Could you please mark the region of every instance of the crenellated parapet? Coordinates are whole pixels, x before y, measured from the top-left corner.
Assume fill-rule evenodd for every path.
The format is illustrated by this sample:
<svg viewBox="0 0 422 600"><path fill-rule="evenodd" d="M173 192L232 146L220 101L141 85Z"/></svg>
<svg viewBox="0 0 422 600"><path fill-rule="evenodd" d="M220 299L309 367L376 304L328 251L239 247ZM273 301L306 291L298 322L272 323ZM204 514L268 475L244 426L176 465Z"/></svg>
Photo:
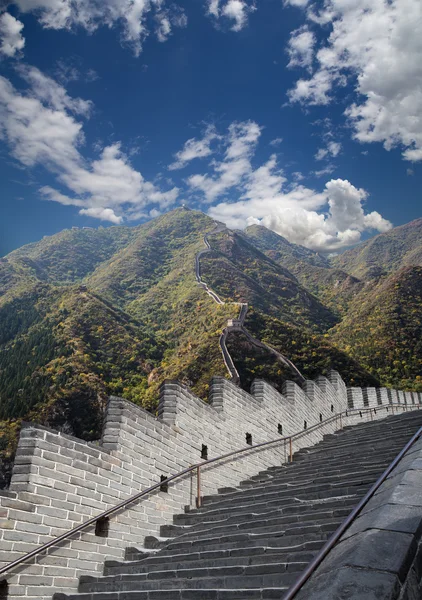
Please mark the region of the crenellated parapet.
<svg viewBox="0 0 422 600"><path fill-rule="evenodd" d="M368 418L365 408L374 408L372 418L382 418L392 413L376 409L401 403L395 410L411 410L422 403L422 394L375 388L347 388L337 372L332 371L328 376L305 382L300 386L290 381L285 382L280 392L265 381L255 380L249 394L221 376L211 380L208 402L204 402L193 394L189 388L176 381L167 381L162 385L156 416L126 400L112 396L108 402L101 439L98 443L89 443L32 423L24 425L21 433L10 488L0 494L0 548L3 560L8 562L171 475L181 471L192 465L248 446L303 432L302 436L294 441L294 451L316 443L339 428ZM173 515L196 505L196 474L189 474L169 485L167 492L158 490L110 519L106 535L92 526L62 545L54 547L41 557L8 575L10 598L24 596L30 600L51 597L51 589L68 591L76 588L79 575L101 573L105 558L123 559L126 547L134 546L142 547L147 536L158 535L161 525L171 522ZM204 467L201 476L201 495L214 494L220 488L237 486L240 482L272 466L281 464L289 459L289 445L284 439L279 443ZM343 419L333 419L321 429L306 430L342 412Z"/></svg>

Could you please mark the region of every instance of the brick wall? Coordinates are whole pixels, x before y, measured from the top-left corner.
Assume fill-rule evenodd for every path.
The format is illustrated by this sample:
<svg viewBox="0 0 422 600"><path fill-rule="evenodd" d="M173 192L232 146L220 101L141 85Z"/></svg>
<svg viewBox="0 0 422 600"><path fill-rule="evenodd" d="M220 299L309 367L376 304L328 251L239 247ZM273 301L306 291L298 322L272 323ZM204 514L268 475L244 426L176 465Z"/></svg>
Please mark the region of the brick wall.
<svg viewBox="0 0 422 600"><path fill-rule="evenodd" d="M0 493L0 546L2 565L7 563L159 481L161 476L169 476L201 461L202 446L207 446L209 459L246 446L246 433L251 435L253 444L277 439L280 426L284 436L303 431L339 412L355 408L341 421L337 419L320 430L306 434L294 443L294 450L317 443L325 434L369 418L358 410L368 406L376 409L400 400L402 406L398 410L414 409L413 403L422 404L421 394L399 394L395 391L353 388L348 390L338 373L332 371L329 376L306 382L300 387L292 382L285 382L282 395L264 381L254 381L250 395L223 378L212 379L208 404L197 398L183 385L169 380L162 386L157 418L122 398L110 397L102 437L98 444L90 443L29 423L22 429L9 491ZM10 598L51 598L53 592L75 590L80 575L100 573L106 557L123 559L126 547L142 547L146 536L159 534L160 524L171 523L173 514L183 512L185 506L194 506L196 498L196 475L189 474L169 485L168 493L157 491L110 518L108 536L96 535L94 525L7 574ZM280 464L288 459L289 447L283 442L261 450L243 454L236 459L208 466L202 470L202 495L214 493L221 487L230 487L270 466ZM386 410L377 410L371 418L386 417Z"/></svg>

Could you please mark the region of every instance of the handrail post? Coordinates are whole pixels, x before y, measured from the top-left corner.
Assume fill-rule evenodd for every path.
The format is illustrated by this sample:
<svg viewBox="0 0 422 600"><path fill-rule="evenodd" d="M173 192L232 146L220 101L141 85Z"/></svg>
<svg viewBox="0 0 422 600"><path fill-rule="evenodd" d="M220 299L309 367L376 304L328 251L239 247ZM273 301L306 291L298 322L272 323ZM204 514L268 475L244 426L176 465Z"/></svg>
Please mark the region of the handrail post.
<svg viewBox="0 0 422 600"><path fill-rule="evenodd" d="M289 440L290 452L290 462L293 462L293 457L292 442L292 438L291 436Z"/></svg>
<svg viewBox="0 0 422 600"><path fill-rule="evenodd" d="M201 498L201 488L200 471L200 467L198 464L197 469L197 495L196 504L197 508L201 508L201 503L202 505Z"/></svg>

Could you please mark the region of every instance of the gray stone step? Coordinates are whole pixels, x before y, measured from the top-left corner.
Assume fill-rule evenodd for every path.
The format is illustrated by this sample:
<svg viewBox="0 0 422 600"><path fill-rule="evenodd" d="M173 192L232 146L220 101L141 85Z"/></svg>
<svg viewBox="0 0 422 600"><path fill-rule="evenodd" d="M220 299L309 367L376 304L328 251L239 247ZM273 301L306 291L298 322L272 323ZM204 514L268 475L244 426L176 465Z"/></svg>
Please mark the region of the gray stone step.
<svg viewBox="0 0 422 600"><path fill-rule="evenodd" d="M360 455L367 454L376 450L381 451L384 449L395 448L398 446L403 447L409 438L409 435L402 435L391 439L375 440L368 441L364 443L357 439L347 444L325 448L325 445L320 447L299 449L295 453L296 460L299 458L310 458L312 459L321 457L326 460L332 457L339 457L350 456L351 451L355 452L358 451Z"/></svg>
<svg viewBox="0 0 422 600"><path fill-rule="evenodd" d="M319 520L316 522L279 523L276 518L270 523L266 524L254 523L242 528L225 526L217 528L208 528L198 531L190 532L182 536L178 536L177 540L181 542L195 541L213 539L216 537L223 542L227 541L236 540L248 539L252 536L255 538L263 537L267 534L276 535L303 535L310 533L335 530L341 522L341 518L334 519L329 518Z"/></svg>
<svg viewBox="0 0 422 600"><path fill-rule="evenodd" d="M265 600L280 599L288 588L286 587L269 587L271 588L253 589L242 588L232 589L208 589L192 590L184 589L140 591L132 592L117 592L98 595L99 600ZM91 600L98 597L91 594L81 594L75 595L55 594L52 600Z"/></svg>
<svg viewBox="0 0 422 600"><path fill-rule="evenodd" d="M321 498L305 501L297 499L285 499L281 502L277 499L270 502L256 502L255 504L243 506L239 504L233 507L226 507L223 509L211 509L206 512L194 511L184 514L176 515L174 520L178 523L187 524L185 523L201 522L206 515L207 521L214 520L218 521L224 518L249 515L252 519L256 515L260 515L271 512L275 510L282 510L285 515L292 514L296 514L300 511L307 512L325 510L334 508L351 507L355 506L359 500L358 494L349 494L342 497L338 496L334 499Z"/></svg>
<svg viewBox="0 0 422 600"><path fill-rule="evenodd" d="M237 491L220 495L207 496L203 497L203 504L207 506L213 504L225 502L226 500L236 502L239 498L243 501L248 498L265 497L276 494L281 497L290 493L299 494L303 491L320 491L333 489L334 490L340 487L347 487L357 485L371 484L377 477L376 473L379 475L383 472L379 470L374 474L373 469L369 474L364 471L353 476L343 478L340 476L334 479L322 482L316 477L302 478L292 479L285 481L281 478L275 481L271 480L262 485L251 486Z"/></svg>
<svg viewBox="0 0 422 600"><path fill-rule="evenodd" d="M208 550L229 549L233 549L242 548L246 545L250 547L263 545L275 548L284 548L288 550L294 546L301 545L308 541L317 541L326 540L329 536L329 532L312 533L305 535L284 535L284 532L276 532L272 535L268 534L254 536L250 534L236 537L235 540L231 539L223 542L219 537L188 541L175 541L171 543L164 543L154 546L173 551L187 551L200 552ZM335 526L331 531L335 531Z"/></svg>
<svg viewBox="0 0 422 600"><path fill-rule="evenodd" d="M83 594L121 592L157 590L170 590L176 586L182 589L204 589L211 588L236 590L243 587L247 589L258 589L266 587L287 587L292 584L297 577L297 572L279 572L276 565L269 565L268 568L274 567L274 572L260 573L253 575L240 574L192 578L187 577L174 579L146 579L140 580L140 575L127 575L120 578L112 577L104 577L98 580L86 581L86 577L82 579L78 590ZM261 569L264 567L257 567L257 570Z"/></svg>
<svg viewBox="0 0 422 600"><path fill-rule="evenodd" d="M184 555L179 554L171 556L158 556L136 561L130 562L107 561L105 565L104 575L117 575L143 573L147 572L186 569L210 568L228 566L243 566L272 564L276 563L289 565L289 570L299 570L298 565L304 565L308 564L315 554L315 552L297 550L296 552L280 552L274 551L272 554L265 551L263 547L260 554L250 556L248 555L230 556L229 551L224 551L220 553L221 557L192 559L190 554Z"/></svg>
<svg viewBox="0 0 422 600"><path fill-rule="evenodd" d="M222 499L213 497L204 502L204 508L200 510L204 511L206 507L211 508L221 508L228 507L233 508L233 502L243 506L247 506L258 502L288 499L298 499L305 500L310 499L335 497L359 493L368 489L374 481L373 477L366 480L363 476L360 481L353 482L348 485L341 482L334 484L329 484L318 486L309 486L290 488L281 490L268 488L263 489L260 493L240 494L233 497L228 497L224 496Z"/></svg>
<svg viewBox="0 0 422 600"><path fill-rule="evenodd" d="M352 509L349 507L316 512L304 513L303 509L299 509L296 514L289 514L285 515L281 509L263 513L262 515L257 514L244 516L243 514L218 520L208 521L206 515L198 522L190 526L165 525L161 527L160 535L164 537L172 537L179 535L211 529L217 531L222 527L226 531L231 528L244 529L259 527L263 524L288 524L301 523L305 524L309 521L318 522L322 520L333 519L340 517L345 518Z"/></svg>
<svg viewBox="0 0 422 600"><path fill-rule="evenodd" d="M242 515L217 521L210 521L204 520L196 524L190 528L185 528L183 535L199 533L209 530L217 531L244 530L253 530L265 526L281 526L289 524L293 526L297 523L305 525L309 522L318 523L324 522L328 520L336 520L339 518L345 518L352 510L348 507L331 510L323 510L307 513L302 510L298 510L295 514L284 514L282 510L275 510L264 513L261 515L254 515L254 519L246 518Z"/></svg>
<svg viewBox="0 0 422 600"><path fill-rule="evenodd" d="M321 474L320 472L316 473L312 471L308 474L302 473L300 477L291 470L288 474L285 470L276 475L264 477L257 479L252 482L248 480L241 482L239 487L242 489L250 489L251 487L258 489L263 485L269 484L272 485L279 483L294 484L301 482L327 483L333 481L339 481L342 479L349 480L354 477L360 476L363 472L367 476L371 476L376 479L381 470L379 464L370 468L364 468L357 466L346 468L343 474L341 469L330 470L329 473ZM231 491L226 492L221 492L221 495L225 495Z"/></svg>
<svg viewBox="0 0 422 600"><path fill-rule="evenodd" d="M193 560L214 560L220 558L233 558L246 557L251 559L275 554L279 555L300 556L302 553L318 551L324 544L324 540L307 540L307 541L292 545L286 548L271 544L253 546L249 545L232 548L222 548L193 551L187 550L164 549L148 558L148 562L155 563L160 562L163 558L169 562ZM145 555L141 552L140 556Z"/></svg>
<svg viewBox="0 0 422 600"><path fill-rule="evenodd" d="M111 588L110 583L116 583L115 591L131 589L134 584L138 584L138 589L144 588L144 584L150 582L158 582L164 587L171 580L179 579L186 580L218 579L232 577L251 577L270 575L279 575L279 583L286 583L306 567L306 562L287 562L274 561L269 563L250 565L236 565L206 566L194 567L192 563L188 568L158 569L151 569L147 571L128 574L111 575L100 577L80 577L79 592L101 592Z"/></svg>

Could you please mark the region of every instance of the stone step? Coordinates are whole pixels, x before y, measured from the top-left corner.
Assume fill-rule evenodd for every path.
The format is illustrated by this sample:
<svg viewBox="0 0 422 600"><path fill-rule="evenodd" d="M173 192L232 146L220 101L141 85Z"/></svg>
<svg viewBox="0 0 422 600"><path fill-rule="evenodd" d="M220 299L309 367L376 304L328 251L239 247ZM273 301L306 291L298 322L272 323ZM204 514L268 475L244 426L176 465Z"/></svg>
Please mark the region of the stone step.
<svg viewBox="0 0 422 600"><path fill-rule="evenodd" d="M406 433L399 436L395 436L390 439L373 439L364 442L358 438L355 439L346 444L333 445L329 445L324 444L320 446L301 448L295 452L296 457L311 457L322 456L326 459L332 456L350 456L350 451L362 453L362 454L376 449L381 451L382 449L390 447L404 446L411 436Z"/></svg>
<svg viewBox="0 0 422 600"><path fill-rule="evenodd" d="M319 446L322 443L329 447L334 447L338 443L340 446L348 444L357 439L364 443L368 441L383 439L384 434L394 438L407 434L410 426L420 425L422 421L421 411L419 411L418 420L414 416L408 423L404 423L400 425L386 427L385 424L383 426L378 428L374 425L372 428L365 431L357 431L356 429L352 429L347 432L343 431L323 436L323 441L315 446Z"/></svg>
<svg viewBox="0 0 422 600"><path fill-rule="evenodd" d="M240 489L233 492L221 495L203 496L203 504L208 506L216 501L221 502L227 500L235 502L239 499L253 498L258 497L265 497L269 494L289 494L290 492L299 493L306 490L320 491L334 489L341 487L347 487L353 485L370 484L377 479L377 474L379 475L383 472L379 470L372 470L368 473L364 471L349 477L343 477L339 476L325 482L320 481L318 477L313 477L308 480L299 478L294 482L294 478L287 481L280 479L276 481L271 480L262 485L258 485Z"/></svg>
<svg viewBox="0 0 422 600"><path fill-rule="evenodd" d="M146 579L140 580L140 575L127 575L120 578L107 577L97 580L93 577L90 582L83 577L79 586L80 594L93 594L95 599L95 593L108 594L112 592L128 592L133 591L138 592L153 590L171 590L175 587L183 589L236 589L240 588L255 589L274 587L287 587L293 583L297 577L297 572L279 572L276 565L268 565L274 567L274 572L266 573L260 573L252 575L240 574L192 578L187 577L174 579ZM257 567L258 571L264 567Z"/></svg>
<svg viewBox="0 0 422 600"><path fill-rule="evenodd" d="M173 552L177 550L186 552L187 550L201 552L206 550L225 549L234 549L244 547L245 544L251 547L255 546L268 545L272 547L284 548L287 550L294 546L302 544L308 541L319 541L328 539L329 535L336 529L335 525L331 531L312 533L305 535L284 535L284 532L276 532L253 536L252 534L239 536L223 542L219 537L195 540L191 541L179 541L179 537L176 541L155 546L169 550Z"/></svg>
<svg viewBox="0 0 422 600"><path fill-rule="evenodd" d="M248 539L252 536L255 538L263 537L267 534L276 535L295 535L335 530L342 522L341 518L334 519L330 518L321 521L304 523L300 522L292 523L279 523L275 520L270 524L265 524L253 523L248 527L240 528L236 527L230 528L226 527L216 528L207 528L201 531L191 532L176 538L180 542L185 542L205 540L217 538L223 542L227 541L236 540Z"/></svg>
<svg viewBox="0 0 422 600"><path fill-rule="evenodd" d="M302 462L306 459L309 464L327 464L333 459L335 464L342 460L346 459L350 461L352 448L343 452L332 450L325 452L323 449L318 451L299 454L300 450L297 451L293 456L293 462ZM353 445L353 452L358 454L357 455L356 459L363 462L363 457L368 457L373 456L375 452L379 455L384 451L391 451L395 450L397 454L404 446L411 437L411 435L402 437L404 438L399 441L394 441L390 443L386 442L382 444L378 444L374 443L360 448L358 441Z"/></svg>
<svg viewBox="0 0 422 600"><path fill-rule="evenodd" d="M263 523L274 524L292 524L300 522L305 524L308 521L319 522L324 519L332 519L338 517L345 517L350 513L351 507L341 508L316 512L304 513L302 509L298 510L296 514L289 514L285 515L281 509L263 513L262 515L254 514L251 520L252 515L245 516L241 514L237 516L219 520L208 521L205 513L203 519L190 526L167 525L161 527L160 535L168 537L172 537L176 535L182 535L189 532L201 531L208 528L212 528L216 531L220 528L237 528L239 529L259 526Z"/></svg>
<svg viewBox="0 0 422 600"><path fill-rule="evenodd" d="M319 486L312 486L296 487L292 489L278 490L264 489L261 493L257 494L252 493L235 495L231 497L224 496L223 498L213 497L209 497L204 503L202 510L203 513L206 508L221 508L228 507L233 508L234 503L244 506L248 506L257 502L288 499L294 499L305 500L310 499L335 497L354 494L363 492L362 496L375 480L372 477L367 479L363 478L359 481L354 482L349 485L340 483L336 484L330 484Z"/></svg>
<svg viewBox="0 0 422 600"><path fill-rule="evenodd" d="M115 582L119 584L136 583L138 589L143 589L146 582L163 582L163 580L190 579L241 577L248 577L278 574L283 576L298 573L305 569L307 562L280 562L279 560L263 564L247 565L238 564L234 565L209 566L201 565L196 567L192 564L188 564L188 568L180 568L173 565L173 569L151 569L134 573L122 573L99 577L80 577L79 592L90 592L107 591L109 584Z"/></svg>
<svg viewBox="0 0 422 600"><path fill-rule="evenodd" d="M230 556L229 551L223 552L221 558L208 558L192 559L190 554L184 556L179 554L178 555L149 558L132 562L105 561L104 575L117 575L143 573L155 571L169 571L185 569L211 568L229 566L244 566L274 564L274 563L289 565L289 570L299 570L298 565L307 565L316 553L308 551L284 552L277 552L271 553L265 552L265 548L262 548L261 554L249 556L249 555Z"/></svg>
<svg viewBox="0 0 422 600"><path fill-rule="evenodd" d="M240 489L249 489L252 487L259 490L260 485L283 483L287 485L291 483L296 484L300 482L328 483L332 481L341 481L342 479L349 480L355 476L358 477L364 472L365 476L372 476L376 479L381 470L378 465L375 467L364 469L354 466L342 473L340 468L325 474L312 472L308 475L304 474L299 477L293 472L286 473L285 471L277 475L264 477L257 479L252 482L247 480L240 483ZM235 488L229 488L230 491L224 492L220 492L221 497L239 490Z"/></svg>
<svg viewBox="0 0 422 600"><path fill-rule="evenodd" d="M299 475L303 470L310 472L313 468L316 471L324 472L328 469L340 467L346 462L350 464L351 459L350 454L343 457L328 457L327 459L314 457L308 457L305 462L303 459L295 459L294 455L292 463L286 463L284 468L288 468L292 465L297 465ZM373 450L365 454L361 454L358 459L353 460L353 465L360 465L364 468L367 465L380 462L381 460L385 461L388 459L390 463L403 448L405 444L404 442L396 447L389 447L382 451Z"/></svg>
<svg viewBox="0 0 422 600"><path fill-rule="evenodd" d="M322 524L344 518L350 513L350 509L339 509L335 511L328 511L312 514L305 518L300 514L294 515L283 515L280 511L271 516L267 515L253 519L245 519L229 521L225 520L216 522L214 521L208 522L204 521L181 534L178 538L185 539L192 539L193 536L202 535L208 532L212 531L219 534L222 533L226 535L232 531L260 531L265 527L285 527L289 526L293 528L299 526L307 526L310 522L321 525ZM166 535L171 536L170 530ZM169 530L165 529L166 533Z"/></svg>
<svg viewBox="0 0 422 600"><path fill-rule="evenodd" d="M289 587L272 587L269 588L255 589L240 588L232 589L209 589L205 588L197 590L187 589L159 590L128 592L112 592L105 594L98 595L98 600L267 600L280 599ZM97 600L97 596L92 594L81 594L75 595L55 594L52 600Z"/></svg>
<svg viewBox="0 0 422 600"><path fill-rule="evenodd" d="M174 550L164 549L154 555L148 556L148 563L154 564L162 562L163 558L166 562L210 560L233 558L246 557L251 560L257 558L276 554L280 556L292 556L300 558L303 553L316 553L323 545L325 540L310 540L285 548L270 544L253 546L249 545L233 548L219 548L210 550L194 551ZM146 554L140 551L140 562Z"/></svg>
<svg viewBox="0 0 422 600"><path fill-rule="evenodd" d="M292 514L296 514L300 511L310 512L310 511L336 508L351 507L355 506L361 497L357 494L349 494L344 496L337 496L333 499L321 498L306 501L298 499L285 499L281 502L277 499L267 502L261 502L244 506L239 504L233 507L226 507L223 509L211 509L206 512L199 512L203 509L196 510L189 513L177 515L173 518L178 523L185 524L195 522L201 522L205 515L208 521L213 520L219 521L224 518L243 516L247 515L252 518L256 515L261 515L276 510L282 510L285 515Z"/></svg>
<svg viewBox="0 0 422 600"><path fill-rule="evenodd" d="M277 477L288 476L292 476L296 473L297 480L303 477L313 476L314 477L335 475L341 472L341 462L332 464L328 463L325 469L319 465L306 464L301 462L293 462L285 465L282 471L279 471ZM383 454L383 459L376 459L374 456L370 457L364 457L363 461L353 461L353 468L362 472L371 471L375 469L379 469L384 470L391 462L397 456L398 452L393 451L393 452Z"/></svg>

